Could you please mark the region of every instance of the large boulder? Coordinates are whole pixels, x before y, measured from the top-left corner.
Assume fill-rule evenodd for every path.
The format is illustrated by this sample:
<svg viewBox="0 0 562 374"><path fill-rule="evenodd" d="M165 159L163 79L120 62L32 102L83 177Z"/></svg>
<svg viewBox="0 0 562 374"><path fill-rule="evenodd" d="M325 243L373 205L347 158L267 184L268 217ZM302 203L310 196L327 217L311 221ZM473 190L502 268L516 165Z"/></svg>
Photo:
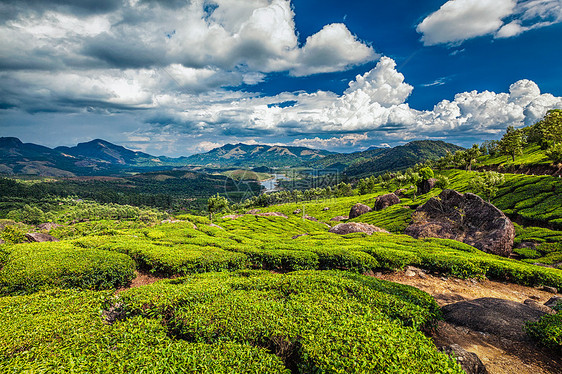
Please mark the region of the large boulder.
<svg viewBox="0 0 562 374"><path fill-rule="evenodd" d="M464 371L468 374L489 374L485 366L477 355L474 353L467 351L458 344L451 344L451 345L438 348L440 351L448 355L457 361L461 366Z"/></svg>
<svg viewBox="0 0 562 374"><path fill-rule="evenodd" d="M445 320L456 325L460 325L465 326L475 331L490 333L497 336L513 340L520 340L526 338L524 327L527 321L536 321L547 313L525 304L509 300L493 298L480 298L475 300L463 301L442 307L443 315Z"/></svg>
<svg viewBox="0 0 562 374"><path fill-rule="evenodd" d="M60 240L59 239L48 234L34 232L36 233L28 233L24 236L31 242L57 242Z"/></svg>
<svg viewBox="0 0 562 374"><path fill-rule="evenodd" d="M361 203L356 203L351 209L349 215L349 219L352 219L360 216L364 214L373 211L371 210L373 209L366 205Z"/></svg>
<svg viewBox="0 0 562 374"><path fill-rule="evenodd" d="M331 233L335 233L340 235L344 235L352 233L361 232L371 235L376 232L390 233L384 229L365 223L351 222L348 223L342 223L337 225L333 227L328 231Z"/></svg>
<svg viewBox="0 0 562 374"><path fill-rule="evenodd" d="M379 196L376 198L374 209L378 211L386 208L393 205L400 203L401 201L399 197L393 193L389 193L391 194L387 194Z"/></svg>
<svg viewBox="0 0 562 374"><path fill-rule="evenodd" d="M63 226L62 225L50 222L46 223L43 223L37 226L37 230L44 231L49 231L55 228L59 227Z"/></svg>
<svg viewBox="0 0 562 374"><path fill-rule="evenodd" d="M434 237L457 240L473 246L483 251L503 256L507 256L511 253L515 234L514 226L502 211L473 193L462 194L453 190L445 190L437 197L432 198L416 209L411 225L405 230L405 234L418 238Z"/></svg>
<svg viewBox="0 0 562 374"><path fill-rule="evenodd" d="M435 186L437 182L437 179L433 178L428 178L430 179L424 180L422 181L418 188L418 194L425 194L431 191Z"/></svg>

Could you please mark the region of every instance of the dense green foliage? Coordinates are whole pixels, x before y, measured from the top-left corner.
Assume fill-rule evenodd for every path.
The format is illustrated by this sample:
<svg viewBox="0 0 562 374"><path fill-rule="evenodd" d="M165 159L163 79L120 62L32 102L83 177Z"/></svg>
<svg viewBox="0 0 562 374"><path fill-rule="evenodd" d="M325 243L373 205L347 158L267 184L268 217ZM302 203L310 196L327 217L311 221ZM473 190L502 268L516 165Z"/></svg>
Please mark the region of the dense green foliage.
<svg viewBox="0 0 562 374"><path fill-rule="evenodd" d="M562 314L559 310L557 314L551 315L546 315L536 322L531 323L527 323L526 328L527 333L532 337L538 340L542 344L560 351L562 350Z"/></svg>
<svg viewBox="0 0 562 374"><path fill-rule="evenodd" d="M131 258L125 255L96 249L84 249L75 247L69 243L58 243L36 243L15 245L8 249L8 255L4 258L0 275L0 294L21 294L34 292L49 287L73 287L91 289L99 289L116 288L126 284L133 278L135 266Z"/></svg>
<svg viewBox="0 0 562 374"><path fill-rule="evenodd" d="M0 332L0 372L99 373L267 373L288 373L281 359L262 348L218 340L211 344L191 342L170 337L168 329L157 319L135 317L109 324L105 323L99 314L111 294L104 292L82 292L55 289L31 295L0 298L0 319L4 322Z"/></svg>
<svg viewBox="0 0 562 374"><path fill-rule="evenodd" d="M459 372L458 368L446 357L438 353L428 339L415 330L433 321L438 315L438 308L434 301L425 294L410 287L396 285L366 277L338 272L298 272L285 275L247 271L238 273L209 274L163 282L122 293L115 302L120 304L126 315L163 319L173 335L194 343L212 344L220 341L265 348L281 357L289 368L301 373L324 372L393 372L408 373Z"/></svg>

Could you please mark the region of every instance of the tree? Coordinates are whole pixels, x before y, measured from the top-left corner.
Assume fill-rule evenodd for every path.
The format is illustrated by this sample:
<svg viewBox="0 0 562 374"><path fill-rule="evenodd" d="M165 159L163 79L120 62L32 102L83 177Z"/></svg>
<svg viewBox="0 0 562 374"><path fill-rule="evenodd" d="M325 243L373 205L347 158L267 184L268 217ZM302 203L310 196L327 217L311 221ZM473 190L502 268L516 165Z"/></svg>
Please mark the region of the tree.
<svg viewBox="0 0 562 374"><path fill-rule="evenodd" d="M515 157L522 154L523 146L523 139L521 130L516 130L513 126L509 126L506 132L500 141L499 147L500 149L500 153L503 155L511 156L513 161L515 161Z"/></svg>
<svg viewBox="0 0 562 374"><path fill-rule="evenodd" d="M211 221L212 221L213 217L213 213L219 212L223 209L227 208L229 204L227 199L225 197L221 196L217 193L216 195L209 198L207 203Z"/></svg>
<svg viewBox="0 0 562 374"><path fill-rule="evenodd" d="M469 183L469 188L473 191L478 194L484 195L488 202L495 196L500 186L505 181L503 174L496 172L492 171L488 171L473 177Z"/></svg>
<svg viewBox="0 0 562 374"><path fill-rule="evenodd" d="M545 153L546 153L547 157L556 163L562 163L562 143L558 143L558 144L552 146L547 149Z"/></svg>
<svg viewBox="0 0 562 374"><path fill-rule="evenodd" d="M427 180L434 177L434 173L432 169L428 167L423 167L418 172L420 176L422 181L425 180Z"/></svg>
<svg viewBox="0 0 562 374"><path fill-rule="evenodd" d="M422 179L422 178L419 173L408 173L407 176L407 183L412 184L414 187L414 192L413 199L415 202L416 198L417 186Z"/></svg>
<svg viewBox="0 0 562 374"><path fill-rule="evenodd" d="M461 150L457 150L453 155L453 163L455 167L464 167L466 158L465 153L465 151Z"/></svg>
<svg viewBox="0 0 562 374"><path fill-rule="evenodd" d="M476 162L477 158L481 155L481 152L478 145L477 144L473 144L472 148L467 149L464 153L464 160L466 167L467 170L471 170L473 162Z"/></svg>
<svg viewBox="0 0 562 374"><path fill-rule="evenodd" d="M562 110L558 109L553 110L549 110L543 119L537 125L544 141L545 141L548 146L555 145L562 142Z"/></svg>

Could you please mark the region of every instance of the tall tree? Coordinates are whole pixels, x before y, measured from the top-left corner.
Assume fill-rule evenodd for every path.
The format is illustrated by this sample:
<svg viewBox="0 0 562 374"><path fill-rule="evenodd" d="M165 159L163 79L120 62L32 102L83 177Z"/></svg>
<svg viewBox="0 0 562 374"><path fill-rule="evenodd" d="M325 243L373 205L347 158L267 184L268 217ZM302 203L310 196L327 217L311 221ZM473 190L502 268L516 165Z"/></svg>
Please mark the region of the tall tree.
<svg viewBox="0 0 562 374"><path fill-rule="evenodd" d="M524 143L522 133L520 130L516 130L513 126L509 126L506 132L500 141L499 147L501 154L511 156L513 161L515 161L515 157L522 154L523 146Z"/></svg>

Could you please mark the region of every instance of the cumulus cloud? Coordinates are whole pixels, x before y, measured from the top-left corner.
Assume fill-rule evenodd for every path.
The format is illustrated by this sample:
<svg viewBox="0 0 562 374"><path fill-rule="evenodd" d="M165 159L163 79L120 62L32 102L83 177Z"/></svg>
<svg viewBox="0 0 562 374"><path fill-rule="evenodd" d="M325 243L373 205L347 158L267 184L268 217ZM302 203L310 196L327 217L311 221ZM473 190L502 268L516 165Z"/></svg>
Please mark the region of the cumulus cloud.
<svg viewBox="0 0 562 374"><path fill-rule="evenodd" d="M3 4L4 10L12 10L13 16L1 24L0 68L25 69L78 69L91 68L146 69L179 65L186 68L219 70L244 75L246 85L260 82L260 73L287 71L298 76L339 71L379 58L372 48L359 40L342 24L330 24L308 37L303 46L299 45L293 11L289 0L216 0L212 2L202 0L164 1L131 0L117 3L108 0L100 2L98 7L91 1L75 2L55 1L50 8L42 5L42 2L28 0L26 12L19 2ZM225 86L231 84L228 74L223 74ZM86 12L77 12L77 8L90 10Z"/></svg>
<svg viewBox="0 0 562 374"><path fill-rule="evenodd" d="M332 149L350 145L355 146L360 142L365 141L369 139L367 132L362 134L350 134L342 135L337 137L325 138L313 137L315 138L307 138L297 139L292 142L292 145L307 147L311 148Z"/></svg>
<svg viewBox="0 0 562 374"><path fill-rule="evenodd" d="M562 0L449 0L436 11L425 18L417 27L417 31L422 34L422 40L425 45L431 45L444 44L457 45L468 39L486 35L493 35L497 38L507 38L516 36L526 31L551 25L562 21Z"/></svg>

